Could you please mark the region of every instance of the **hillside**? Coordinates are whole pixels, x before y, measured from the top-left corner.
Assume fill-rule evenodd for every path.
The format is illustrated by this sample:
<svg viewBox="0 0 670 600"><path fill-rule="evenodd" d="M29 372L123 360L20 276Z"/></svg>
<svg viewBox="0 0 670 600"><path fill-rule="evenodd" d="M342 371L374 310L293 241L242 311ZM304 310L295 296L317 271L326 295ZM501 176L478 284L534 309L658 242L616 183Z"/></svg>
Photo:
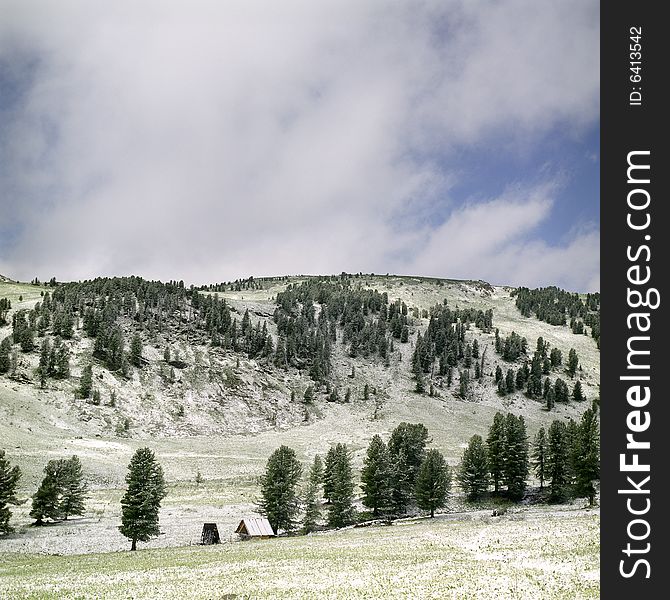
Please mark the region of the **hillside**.
<svg viewBox="0 0 670 600"><path fill-rule="evenodd" d="M475 433L485 436L496 410L524 415L530 434L555 419L577 418L598 394L599 350L587 327L586 335L575 335L567 325L550 325L532 316L523 316L516 306L512 288L491 286L483 282L369 275L345 278L341 291L338 277L325 281L304 335L291 351L289 328L298 329L300 316L275 319L278 298L297 315L305 313L305 294L317 293L300 285L318 282L315 278L291 277L248 281L201 289L195 302L192 291L175 282L165 286L131 279L109 284L103 294L96 287L73 284L51 288L1 282L0 294L13 302L0 338L12 333L12 314L44 304L44 292L52 296L53 315L70 312L72 335L61 342L69 351L70 374L65 378L48 377L42 389L38 372L41 339L55 341L53 317L32 352L23 353L15 346L16 370L0 377L0 438L11 460L22 467L21 498L33 494L47 458L79 455L91 485L90 514L83 519L40 530L27 528L29 503L13 511L17 533L2 542L5 550L32 551L37 544L48 552L86 552L125 548L124 538L116 530L119 499L128 460L135 449L148 444L156 450L171 485L161 522L166 534L151 542L151 546L179 545L197 540L203 520L216 520L226 533L241 515L253 511L258 492L257 479L270 452L280 444L290 444L305 463L337 441L351 444L357 468L370 438L377 432L385 438L400 421L423 422L429 429L433 446L442 451L453 466L459 461L467 440ZM531 399L521 389L501 397L494 381L496 366L519 368L525 357L509 363L495 352L495 328L503 339L514 331L528 340L527 359L532 356L538 337L562 352L564 363L548 376L574 383L564 369L570 347L576 349L581 367L575 377L581 380L588 402L558 403L548 412L542 399ZM461 347L477 344L485 365L481 378L472 380L465 398L459 396L459 375L465 360L457 357L451 385L437 371L438 359L426 374L426 392L417 394L411 361L419 336L425 337L437 305L474 320L463 325ZM114 297L120 309L113 319L128 352L134 334L142 341L141 363L110 369L110 340L106 346L90 333L97 314L104 320ZM391 328L392 305L400 308L406 305L407 343L394 338L390 330L379 335L380 309ZM321 373L300 354L301 339L328 349L329 358ZM93 364L93 388L100 393L100 403L76 396L82 369ZM348 315L338 304L343 296L351 307L363 297L362 314ZM474 314L492 310L492 327L475 325ZM240 330L239 342L231 341L232 324L222 325L226 312ZM302 398L309 385L315 389L315 401L306 404ZM280 340L286 340L287 358L277 359ZM200 486L192 484L197 471L205 480ZM337 339L326 343L322 330Z"/></svg>

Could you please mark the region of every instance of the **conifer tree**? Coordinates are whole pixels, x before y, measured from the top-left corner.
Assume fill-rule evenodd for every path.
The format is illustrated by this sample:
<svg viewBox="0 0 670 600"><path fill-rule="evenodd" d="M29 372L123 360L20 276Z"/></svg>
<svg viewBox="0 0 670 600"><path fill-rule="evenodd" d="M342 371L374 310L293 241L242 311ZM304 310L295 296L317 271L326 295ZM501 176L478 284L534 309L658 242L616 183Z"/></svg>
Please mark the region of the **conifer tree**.
<svg viewBox="0 0 670 600"><path fill-rule="evenodd" d="M336 459L336 450L335 446L331 446L327 452L324 465L323 488L323 493L327 503L329 504L332 500L333 488L333 484L332 482Z"/></svg>
<svg viewBox="0 0 670 600"><path fill-rule="evenodd" d="M391 476L392 472L389 453L386 445L379 435L374 435L369 444L361 476L361 486L363 493L363 505L373 510L373 516L377 516L389 507L391 499Z"/></svg>
<svg viewBox="0 0 670 600"><path fill-rule="evenodd" d="M505 419L506 449L506 453L504 475L504 483L506 484L509 497L515 500L520 500L523 496L526 486L529 468L528 447L528 442L526 428L523 417L508 413Z"/></svg>
<svg viewBox="0 0 670 600"><path fill-rule="evenodd" d="M549 480L550 494L551 501L559 501L563 499L565 495L567 485L569 480L568 476L566 426L562 421L554 420L549 428L547 442L546 473Z"/></svg>
<svg viewBox="0 0 670 600"><path fill-rule="evenodd" d="M574 348L571 348L568 356L567 371L571 378L575 376L579 363L578 356Z"/></svg>
<svg viewBox="0 0 670 600"><path fill-rule="evenodd" d="M323 462L320 456L316 454L311 468L305 497L305 513L303 519L302 531L306 534L315 530L318 524L321 514L322 482L323 482Z"/></svg>
<svg viewBox="0 0 670 600"><path fill-rule="evenodd" d="M63 476L61 482L61 494L59 504L59 510L62 517L67 520L68 516L75 515L81 515L84 513L87 487L84 481L81 463L78 456L74 455L65 462Z"/></svg>
<svg viewBox="0 0 670 600"><path fill-rule="evenodd" d="M572 395L572 399L577 402L581 402L586 400L586 397L583 392L582 389L581 381L577 380L574 386Z"/></svg>
<svg viewBox="0 0 670 600"><path fill-rule="evenodd" d="M436 510L445 506L447 495L451 485L451 474L448 466L442 454L437 449L431 449L426 454L417 474L415 494L419 508L429 511L432 519Z"/></svg>
<svg viewBox="0 0 670 600"><path fill-rule="evenodd" d="M354 487L351 457L347 445L338 443L335 448L335 461L333 466L331 483L332 487L331 502L328 506L328 525L331 527L342 527L350 524L354 521L353 493Z"/></svg>
<svg viewBox="0 0 670 600"><path fill-rule="evenodd" d="M302 467L296 456L295 450L283 444L269 457L264 474L260 477L261 493L259 504L260 513L266 516L275 534L280 530L291 531L295 525L295 517L298 511L298 501L296 488L302 472Z"/></svg>
<svg viewBox="0 0 670 600"><path fill-rule="evenodd" d="M547 439L545 430L542 426L534 438L533 446L532 461L534 472L540 482L540 489L543 489L547 474Z"/></svg>
<svg viewBox="0 0 670 600"><path fill-rule="evenodd" d="M119 528L120 532L131 541L131 550L136 550L137 541L145 542L159 534L159 513L161 503L167 492L162 468L156 459L154 452L147 447L136 450L128 467L128 473L126 477L127 489L121 501L122 511L122 524Z"/></svg>
<svg viewBox="0 0 670 600"><path fill-rule="evenodd" d="M11 466L9 461L5 456L5 451L0 448L0 534L6 534L10 533L14 530L9 524L11 516L11 512L8 505L15 505L19 503L15 493L18 482L21 476L21 472L18 466Z"/></svg>
<svg viewBox="0 0 670 600"><path fill-rule="evenodd" d="M392 481L392 508L398 513L404 513L414 494L417 473L425 454L425 447L429 440L427 428L422 424L411 424L404 422L398 425L393 431L388 442L388 449L393 470Z"/></svg>
<svg viewBox="0 0 670 600"><path fill-rule="evenodd" d="M490 428L488 437L486 441L487 451L487 458L494 490L497 493L504 474L507 450L506 443L505 418L502 413L497 412Z"/></svg>
<svg viewBox="0 0 670 600"><path fill-rule="evenodd" d="M589 408L584 413L578 428L577 441L578 452L576 460L576 493L588 496L590 506L594 505L595 491L593 481L600 479L599 431L597 413L593 408Z"/></svg>
<svg viewBox="0 0 670 600"><path fill-rule="evenodd" d="M37 491L33 496L31 509L29 514L31 518L35 518L35 525L42 525L45 519L57 520L61 518L60 502L62 489L66 468L66 461L62 459L51 459L44 468L45 475Z"/></svg>
<svg viewBox="0 0 670 600"><path fill-rule="evenodd" d="M464 451L458 474L458 480L461 488L469 500L473 501L481 497L488 488L489 482L489 472L486 449L482 438L478 435L474 435L470 440L467 447Z"/></svg>
<svg viewBox="0 0 670 600"><path fill-rule="evenodd" d="M7 373L10 369L10 362L11 342L9 337L4 337L0 342L0 373Z"/></svg>
<svg viewBox="0 0 670 600"><path fill-rule="evenodd" d="M78 392L80 397L84 399L89 398L91 394L92 388L92 365L88 363L84 368L81 375L79 388Z"/></svg>
<svg viewBox="0 0 670 600"><path fill-rule="evenodd" d="M131 339L130 352L130 362L134 367L140 368L142 363L142 343L140 335L136 332Z"/></svg>

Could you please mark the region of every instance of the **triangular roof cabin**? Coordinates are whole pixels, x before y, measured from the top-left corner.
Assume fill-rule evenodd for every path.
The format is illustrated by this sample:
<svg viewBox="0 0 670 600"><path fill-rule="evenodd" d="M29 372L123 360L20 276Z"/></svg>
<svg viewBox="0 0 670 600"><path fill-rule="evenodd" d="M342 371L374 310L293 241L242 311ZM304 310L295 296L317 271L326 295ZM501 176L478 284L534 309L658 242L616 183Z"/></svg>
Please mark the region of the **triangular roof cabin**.
<svg viewBox="0 0 670 600"><path fill-rule="evenodd" d="M245 538L265 538L274 537L275 533L272 528L269 522L266 518L258 517L248 517L241 520L235 532Z"/></svg>

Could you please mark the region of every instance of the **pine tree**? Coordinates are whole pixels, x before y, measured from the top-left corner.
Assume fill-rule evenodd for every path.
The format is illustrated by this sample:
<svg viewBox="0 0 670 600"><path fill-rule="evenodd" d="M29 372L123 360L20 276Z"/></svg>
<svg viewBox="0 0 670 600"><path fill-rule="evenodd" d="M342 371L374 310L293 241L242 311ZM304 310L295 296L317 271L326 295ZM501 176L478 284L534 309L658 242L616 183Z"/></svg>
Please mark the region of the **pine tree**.
<svg viewBox="0 0 670 600"><path fill-rule="evenodd" d="M529 471L528 442L526 428L523 417L508 413L505 419L506 447L506 454L504 474L504 483L506 484L509 497L515 500L520 500L523 496Z"/></svg>
<svg viewBox="0 0 670 600"><path fill-rule="evenodd" d="M597 413L592 407L584 412L578 429L577 440L578 453L576 459L576 493L588 496L590 506L594 505L595 491L593 481L600 479L600 454L599 431Z"/></svg>
<svg viewBox="0 0 670 600"><path fill-rule="evenodd" d="M572 399L577 402L581 402L586 400L586 397L583 392L581 382L577 379L574 386L572 395Z"/></svg>
<svg viewBox="0 0 670 600"><path fill-rule="evenodd" d="M41 345L39 362L38 371L40 379L40 387L45 389L49 371L49 360L51 351L51 347L48 339L44 339Z"/></svg>
<svg viewBox="0 0 670 600"><path fill-rule="evenodd" d="M534 438L533 446L532 461L534 472L540 482L540 489L542 489L547 476L547 439L545 430L542 426Z"/></svg>
<svg viewBox="0 0 670 600"><path fill-rule="evenodd" d="M90 364L84 367L80 380L79 390L78 391L80 398L86 399L90 397L92 389L92 365Z"/></svg>
<svg viewBox="0 0 670 600"><path fill-rule="evenodd" d="M505 418L502 413L497 412L490 428L488 437L486 441L488 463L492 481L494 488L494 492L498 492L501 481L502 482L505 466L507 450L506 443Z"/></svg>
<svg viewBox="0 0 670 600"><path fill-rule="evenodd" d="M398 425L393 431L388 442L388 448L392 469L392 505L394 512L404 513L414 494L417 473L425 455L425 447L429 440L427 428L422 424L411 424L404 422Z"/></svg>
<svg viewBox="0 0 670 600"><path fill-rule="evenodd" d="M489 473L486 449L482 438L478 435L474 435L470 440L468 446L465 450L462 459L458 475L458 480L462 490L471 501L478 499L488 489L489 481Z"/></svg>
<svg viewBox="0 0 670 600"><path fill-rule="evenodd" d="M441 508L445 505L447 496L451 485L451 474L448 466L442 454L437 449L431 449L426 454L417 474L415 494L419 508L429 511L432 518L436 509Z"/></svg>
<svg viewBox="0 0 670 600"><path fill-rule="evenodd" d="M332 473L332 487L331 502L328 506L328 523L329 527L342 527L351 524L354 519L353 494L354 487L351 457L347 445L338 443L335 449L335 461Z"/></svg>
<svg viewBox="0 0 670 600"><path fill-rule="evenodd" d="M295 517L298 511L298 501L296 488L302 473L302 467L296 456L295 450L283 444L269 457L264 474L260 477L261 497L259 504L260 513L266 516L274 532L278 533L280 529L289 532L295 527Z"/></svg>
<svg viewBox="0 0 670 600"><path fill-rule="evenodd" d="M142 343L140 335L136 332L131 339L130 352L130 362L134 367L140 368L142 364Z"/></svg>
<svg viewBox="0 0 670 600"><path fill-rule="evenodd" d="M568 356L567 371L571 378L575 376L579 363L578 356L574 348L571 348Z"/></svg>
<svg viewBox="0 0 670 600"><path fill-rule="evenodd" d="M11 342L9 337L4 337L0 342L0 373L7 373L10 369L10 362Z"/></svg>
<svg viewBox="0 0 670 600"><path fill-rule="evenodd" d="M549 480L550 494L551 501L559 501L564 498L568 479L567 453L566 426L562 421L554 420L549 428L548 432L546 466L546 473Z"/></svg>
<svg viewBox="0 0 670 600"><path fill-rule="evenodd" d="M305 499L305 511L302 530L306 534L315 530L318 524L321 514L321 503L322 493L321 493L323 477L323 462L320 456L317 454L311 467Z"/></svg>
<svg viewBox="0 0 670 600"><path fill-rule="evenodd" d="M327 503L329 504L332 500L333 488L333 483L332 483L336 459L336 450L335 446L331 446L326 455L324 467L323 486L323 493Z"/></svg>
<svg viewBox="0 0 670 600"><path fill-rule="evenodd" d="M60 508L60 502L62 490L66 469L66 461L63 459L51 459L44 468L45 475L38 489L33 497L31 509L29 514L31 518L35 518L35 525L42 525L45 519L59 520L62 515Z"/></svg>
<svg viewBox="0 0 670 600"><path fill-rule="evenodd" d="M384 511L389 507L391 499L391 468L389 452L385 443L379 435L375 435L370 442L361 475L361 486L363 493L363 505L373 510L373 516L378 516L379 512Z"/></svg>
<svg viewBox="0 0 670 600"><path fill-rule="evenodd" d="M5 456L5 451L0 448L0 534L6 534L10 533L14 530L9 524L11 516L11 512L7 505L16 505L18 502L15 492L21 476L21 472L18 466L11 466L9 461Z"/></svg>
<svg viewBox="0 0 670 600"><path fill-rule="evenodd" d="M122 524L119 528L120 532L131 541L131 550L136 550L137 541L145 542L159 534L159 514L161 502L167 493L163 472L162 468L156 459L153 451L147 447L136 450L128 467L128 473L126 477L127 489L121 501L122 511Z"/></svg>
<svg viewBox="0 0 670 600"><path fill-rule="evenodd" d="M62 517L67 520L68 516L75 515L81 515L84 513L87 487L83 479L83 475L81 463L78 456L74 455L65 462L63 475L61 483L61 495L59 505L59 510Z"/></svg>

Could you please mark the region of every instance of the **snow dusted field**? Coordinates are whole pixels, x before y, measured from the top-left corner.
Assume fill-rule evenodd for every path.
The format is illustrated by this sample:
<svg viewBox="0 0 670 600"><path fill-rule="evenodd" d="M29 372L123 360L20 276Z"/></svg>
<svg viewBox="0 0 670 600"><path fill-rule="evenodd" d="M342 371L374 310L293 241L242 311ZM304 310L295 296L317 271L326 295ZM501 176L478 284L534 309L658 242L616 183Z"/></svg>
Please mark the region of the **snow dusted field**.
<svg viewBox="0 0 670 600"><path fill-rule="evenodd" d="M503 517L491 517L489 512L479 511L467 517L410 520L387 527L369 527L272 540L226 543L219 546L148 549L130 552L61 556L0 554L0 598L45 599L126 599L135 598L188 599L218 598L436 598L472 600L506 599L573 600L599 597L599 515L596 511L533 509L509 513Z"/></svg>

